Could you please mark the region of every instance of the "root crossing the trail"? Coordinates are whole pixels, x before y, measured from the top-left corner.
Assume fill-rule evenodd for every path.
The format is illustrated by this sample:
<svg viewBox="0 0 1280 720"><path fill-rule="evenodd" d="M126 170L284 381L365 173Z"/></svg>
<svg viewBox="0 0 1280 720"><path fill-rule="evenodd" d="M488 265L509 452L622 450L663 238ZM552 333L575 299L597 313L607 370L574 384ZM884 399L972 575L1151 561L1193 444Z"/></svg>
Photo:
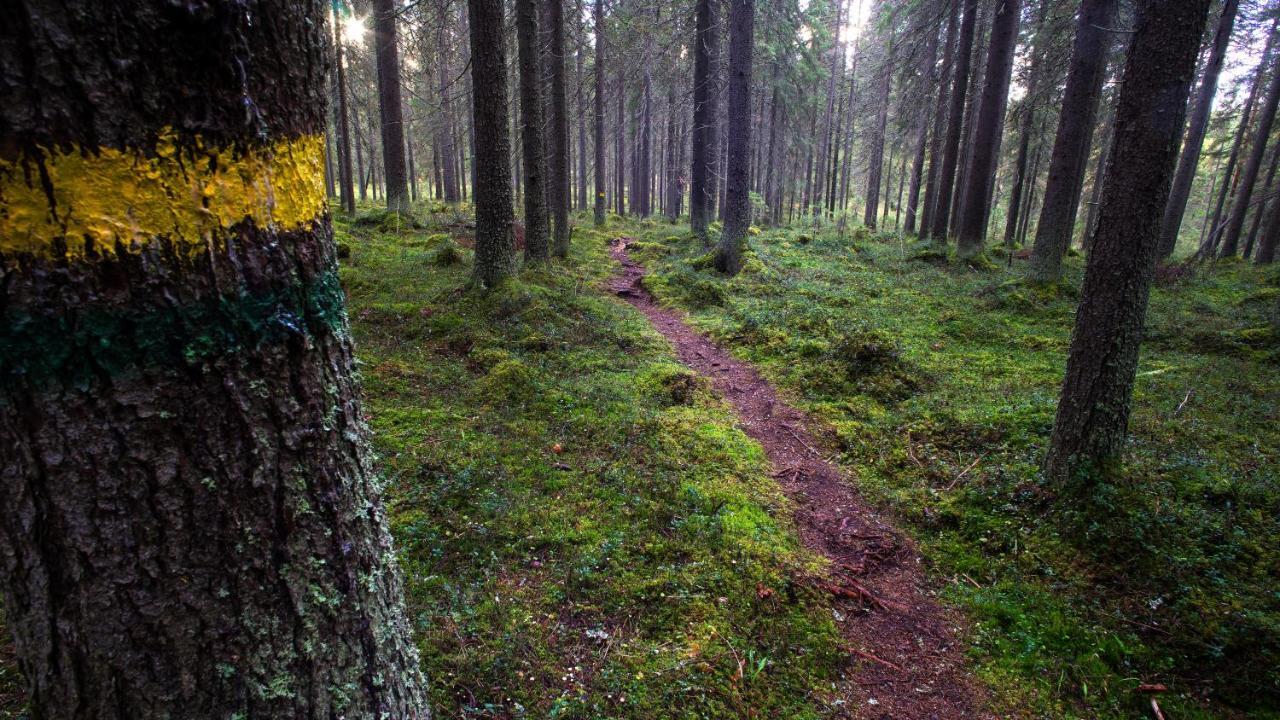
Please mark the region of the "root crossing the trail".
<svg viewBox="0 0 1280 720"><path fill-rule="evenodd" d="M982 693L964 665L963 620L938 604L923 574L922 561L914 544L857 494L850 480L823 457L822 444L811 432L809 418L780 398L774 387L749 366L692 329L678 312L659 306L641 284L646 270L628 255L629 237L613 240L612 254L622 267L609 286L615 294L638 309L673 346L680 361L709 380L713 389L733 407L745 432L763 446L778 481L795 506L795 524L802 544L830 560L830 576L819 581L818 586L832 595L833 613L848 647L851 669L844 674L840 695L846 702L836 717L879 719L988 718Z"/></svg>

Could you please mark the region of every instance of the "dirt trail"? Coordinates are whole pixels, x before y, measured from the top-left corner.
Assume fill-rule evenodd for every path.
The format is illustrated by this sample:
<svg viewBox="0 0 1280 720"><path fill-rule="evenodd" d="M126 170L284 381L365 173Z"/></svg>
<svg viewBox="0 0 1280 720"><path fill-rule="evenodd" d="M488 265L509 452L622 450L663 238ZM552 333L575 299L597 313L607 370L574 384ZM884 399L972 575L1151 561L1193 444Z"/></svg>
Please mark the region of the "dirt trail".
<svg viewBox="0 0 1280 720"><path fill-rule="evenodd" d="M714 390L732 404L746 433L762 445L781 485L795 506L795 523L803 545L831 559L832 574L824 588L833 594L835 616L850 650L851 670L845 674L840 694L847 702L843 717L903 720L943 718L989 718L982 693L964 666L962 621L953 613L941 607L928 588L916 547L858 495L840 471L822 458L821 443L810 433L806 416L779 398L775 389L748 364L739 361L688 326L679 313L659 306L640 284L646 270L627 254L628 237L615 240L611 252L623 267L610 283L610 290L640 310L673 345L681 362L709 379Z"/></svg>

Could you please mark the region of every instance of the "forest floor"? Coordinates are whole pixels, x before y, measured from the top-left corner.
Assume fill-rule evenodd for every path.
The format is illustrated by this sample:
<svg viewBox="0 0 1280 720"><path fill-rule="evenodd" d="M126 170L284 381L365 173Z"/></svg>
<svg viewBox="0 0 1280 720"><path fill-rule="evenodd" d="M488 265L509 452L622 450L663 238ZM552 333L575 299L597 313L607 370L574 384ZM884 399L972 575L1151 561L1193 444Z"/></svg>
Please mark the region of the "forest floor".
<svg viewBox="0 0 1280 720"><path fill-rule="evenodd" d="M420 224L368 210L336 222L358 360L414 625L439 718L878 718L915 687L882 661L900 665L896 640L847 634L851 613L871 627L895 616L868 597L839 599L831 586L938 613L978 684L975 694L998 716L1114 719L1152 716L1141 683L1165 683L1159 702L1170 718L1277 717L1280 695L1280 346L1274 328L1280 273L1234 264L1162 272L1153 294L1124 471L1085 508L1060 505L1038 474L1063 370L1082 263L1072 257L1064 289L1032 290L1017 282L1020 260L965 268L894 236L797 228L752 234L745 272L731 281L718 276L686 226L614 219L601 231L579 216L571 257L483 294L467 290L471 231L462 212L423 213ZM746 388L766 380L777 392L745 402L773 401L801 447L762 442L717 373ZM655 298L639 309L687 322L711 364L680 357L644 313L615 297L618 289ZM19 717L21 692L8 652L0 653L0 718ZM648 270L638 291L610 248L627 236L629 256ZM801 493L815 478L779 469L833 467L812 498ZM896 571L913 578L903 586L874 584ZM906 536L882 527L888 517Z"/></svg>

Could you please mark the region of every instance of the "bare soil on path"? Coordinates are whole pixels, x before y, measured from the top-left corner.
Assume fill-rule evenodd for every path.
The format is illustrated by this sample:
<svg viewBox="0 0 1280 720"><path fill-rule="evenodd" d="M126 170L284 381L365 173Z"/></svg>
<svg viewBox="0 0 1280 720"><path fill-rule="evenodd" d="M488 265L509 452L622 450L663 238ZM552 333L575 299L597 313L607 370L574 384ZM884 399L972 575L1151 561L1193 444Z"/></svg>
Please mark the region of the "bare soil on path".
<svg viewBox="0 0 1280 720"><path fill-rule="evenodd" d="M673 346L680 361L709 380L714 391L732 405L746 434L761 444L781 486L794 505L794 523L804 546L830 559L830 576L818 581L823 590L832 594L833 612L849 650L850 668L845 672L839 694L846 704L835 716L873 720L920 720L936 718L991 718L983 691L966 667L962 639L966 633L963 618L939 604L924 575L921 557L912 542L858 495L850 479L824 459L821 443L810 430L810 419L789 404L754 369L691 328L678 312L659 306L640 283L646 270L627 255L628 237L613 240L612 253L622 270L612 278L609 289L642 312Z"/></svg>

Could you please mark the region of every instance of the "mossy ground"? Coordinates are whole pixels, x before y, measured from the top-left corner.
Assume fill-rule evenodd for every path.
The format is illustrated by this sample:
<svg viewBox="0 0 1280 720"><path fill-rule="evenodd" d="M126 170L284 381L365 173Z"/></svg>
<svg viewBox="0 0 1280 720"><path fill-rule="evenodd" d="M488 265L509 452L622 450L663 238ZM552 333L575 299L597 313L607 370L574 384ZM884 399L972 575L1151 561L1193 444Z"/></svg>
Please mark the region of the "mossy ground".
<svg viewBox="0 0 1280 720"><path fill-rule="evenodd" d="M1160 700L1172 717L1280 716L1280 393L1280 344L1275 337L1278 274L1238 264L1161 272L1151 303L1131 422L1132 439L1119 474L1085 507L1071 507L1042 482L1038 467L1050 434L1069 341L1083 260L1068 258L1068 278L1057 288L1028 287L1019 280L1025 262L998 257L976 269L922 251L922 245L892 236L839 236L834 230L770 230L752 238L748 271L729 281L700 268L703 249L686 233L664 228L640 232L640 255L652 270L646 285L665 303L686 308L694 325L749 361L831 428L831 441L866 495L894 511L914 532L950 600L975 620L972 656L1004 701L1046 717L1123 718L1151 712L1133 690L1140 682L1163 682L1173 689Z"/></svg>
<svg viewBox="0 0 1280 720"><path fill-rule="evenodd" d="M454 241L430 237L441 229L339 221L338 235L352 250L342 269L379 467L387 477L393 529L406 578L408 604L439 717L624 718L824 717L843 656L827 604L804 580L817 566L788 527L788 513L759 447L735 427L731 412L671 358L670 349L640 314L598 289L612 269L606 235L580 218L569 261L531 270L490 293L467 291L469 254L450 264L437 261L438 248L470 244L465 224L453 227Z"/></svg>

